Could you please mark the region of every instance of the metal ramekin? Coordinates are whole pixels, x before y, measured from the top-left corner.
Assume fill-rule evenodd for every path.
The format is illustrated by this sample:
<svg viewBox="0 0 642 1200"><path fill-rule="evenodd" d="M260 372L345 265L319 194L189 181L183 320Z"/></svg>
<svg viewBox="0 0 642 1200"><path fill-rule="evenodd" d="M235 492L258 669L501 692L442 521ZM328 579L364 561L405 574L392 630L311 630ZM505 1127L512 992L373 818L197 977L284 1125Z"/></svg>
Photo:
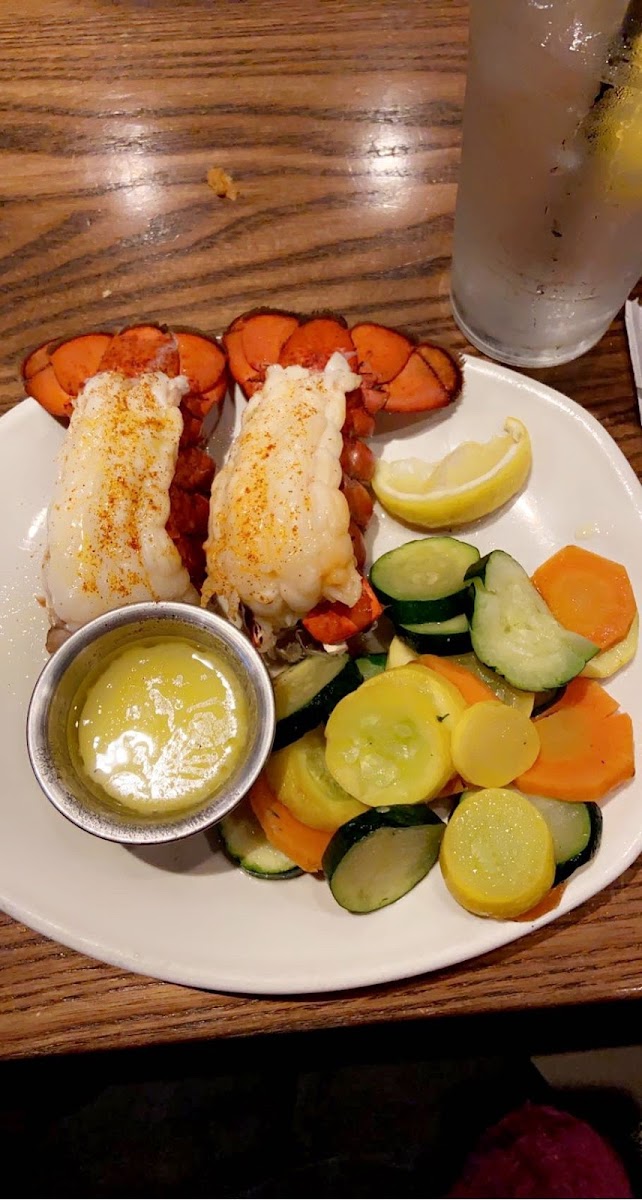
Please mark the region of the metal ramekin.
<svg viewBox="0 0 642 1200"><path fill-rule="evenodd" d="M115 610L94 620L72 635L52 656L41 673L34 688L27 717L27 745L32 768L45 795L60 812L79 827L106 840L136 844L168 842L207 829L232 810L251 787L267 759L273 741L275 726L274 697L269 675L261 659L245 636L221 617L189 604L166 602L146 602ZM137 814L130 816L114 802L93 791L74 765L68 730L70 710L82 681L115 651L143 637L185 637L224 656L242 684L249 707L247 750L230 777L206 800L193 809L170 816L143 818Z"/></svg>

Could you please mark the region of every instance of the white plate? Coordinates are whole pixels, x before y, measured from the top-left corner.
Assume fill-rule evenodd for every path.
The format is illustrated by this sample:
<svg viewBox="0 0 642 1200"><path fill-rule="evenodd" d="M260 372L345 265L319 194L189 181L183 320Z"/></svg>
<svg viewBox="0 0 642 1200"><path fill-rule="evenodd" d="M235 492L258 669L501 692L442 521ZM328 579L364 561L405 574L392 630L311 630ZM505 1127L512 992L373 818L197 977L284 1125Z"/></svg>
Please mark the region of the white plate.
<svg viewBox="0 0 642 1200"><path fill-rule="evenodd" d="M310 876L280 884L252 880L227 864L202 835L172 846L138 852L97 840L73 827L48 804L31 775L25 748L24 723L29 694L45 656L46 617L33 598L38 591L44 515L54 473L54 456L64 434L32 400L27 400L2 419L0 434L0 570L0 757L2 777L0 804L0 893L5 910L36 930L98 959L164 979L206 988L253 993L322 992L399 979L469 959L524 935L599 892L634 860L642 847L641 785L631 781L605 804L603 843L595 860L572 879L556 912L531 924L487 921L470 916L450 898L437 867L413 892L392 907L366 917L349 915L335 904L326 885ZM642 488L610 436L586 412L560 394L494 364L468 360L464 397L454 411L413 422L372 443L387 459L411 454L434 459L465 439L492 437L508 415L523 419L531 433L535 464L527 490L501 513L465 533L484 552L498 546L515 555L529 571L559 546L575 541L627 564L638 600L642 595ZM642 655L613 681L612 692L634 718L638 762L641 754ZM374 532L374 550L380 553L414 535L382 514Z"/></svg>

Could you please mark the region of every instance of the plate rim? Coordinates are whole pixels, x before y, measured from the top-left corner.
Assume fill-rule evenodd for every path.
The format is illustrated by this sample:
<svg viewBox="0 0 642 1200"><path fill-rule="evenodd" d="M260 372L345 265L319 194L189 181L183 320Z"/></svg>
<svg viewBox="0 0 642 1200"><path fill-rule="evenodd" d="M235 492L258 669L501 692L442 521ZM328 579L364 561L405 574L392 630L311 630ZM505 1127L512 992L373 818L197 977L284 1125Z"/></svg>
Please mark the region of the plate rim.
<svg viewBox="0 0 642 1200"><path fill-rule="evenodd" d="M522 939L566 916L603 892L634 862L642 849L642 825L627 853L610 864L597 891L575 897L533 921L494 922L487 927L493 932L489 942L462 956L457 942L436 955L432 952L430 965L420 965L414 953L411 962L391 968L371 966L367 972L361 967L351 976L345 972L340 983L311 975L306 979L286 986L281 976L263 977L259 986L246 974L225 968L216 981L206 977L200 968L173 970L169 958L162 963L158 955L128 954L67 927L24 904L16 904L0 887L0 902L4 911L12 918L53 941L115 968L148 976L158 980L207 991L256 996L336 996L388 983L403 982L409 979L425 979L439 971L466 964ZM557 389L503 365L468 354L462 356L467 372L504 380L523 391L531 391L536 400L544 398L581 424L607 452L634 504L636 489L639 494L635 507L642 518L642 486L630 463L611 434L592 413ZM20 423L40 407L28 397L3 414L3 421Z"/></svg>

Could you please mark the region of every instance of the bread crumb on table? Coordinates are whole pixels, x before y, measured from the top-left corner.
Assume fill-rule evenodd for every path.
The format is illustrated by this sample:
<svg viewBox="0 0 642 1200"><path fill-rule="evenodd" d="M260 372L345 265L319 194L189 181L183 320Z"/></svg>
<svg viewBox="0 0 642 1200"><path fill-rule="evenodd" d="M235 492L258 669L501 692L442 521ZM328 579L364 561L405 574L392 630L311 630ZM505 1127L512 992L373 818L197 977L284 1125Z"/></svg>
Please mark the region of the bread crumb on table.
<svg viewBox="0 0 642 1200"><path fill-rule="evenodd" d="M239 194L238 188L231 175L221 167L213 167L208 170L206 179L209 186L219 197L235 201Z"/></svg>

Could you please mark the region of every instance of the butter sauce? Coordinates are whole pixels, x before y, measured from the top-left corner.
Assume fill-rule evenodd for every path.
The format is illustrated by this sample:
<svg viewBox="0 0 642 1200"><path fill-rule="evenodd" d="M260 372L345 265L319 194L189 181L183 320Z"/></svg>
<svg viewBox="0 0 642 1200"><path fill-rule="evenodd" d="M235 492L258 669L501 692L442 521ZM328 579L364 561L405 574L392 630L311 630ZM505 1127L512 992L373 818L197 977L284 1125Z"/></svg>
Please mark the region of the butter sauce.
<svg viewBox="0 0 642 1200"><path fill-rule="evenodd" d="M78 749L83 770L94 784L129 810L149 816L197 807L230 777L248 741L248 705L240 682L228 661L219 653L179 638L141 640L116 653L90 685L79 706L77 722Z"/></svg>

